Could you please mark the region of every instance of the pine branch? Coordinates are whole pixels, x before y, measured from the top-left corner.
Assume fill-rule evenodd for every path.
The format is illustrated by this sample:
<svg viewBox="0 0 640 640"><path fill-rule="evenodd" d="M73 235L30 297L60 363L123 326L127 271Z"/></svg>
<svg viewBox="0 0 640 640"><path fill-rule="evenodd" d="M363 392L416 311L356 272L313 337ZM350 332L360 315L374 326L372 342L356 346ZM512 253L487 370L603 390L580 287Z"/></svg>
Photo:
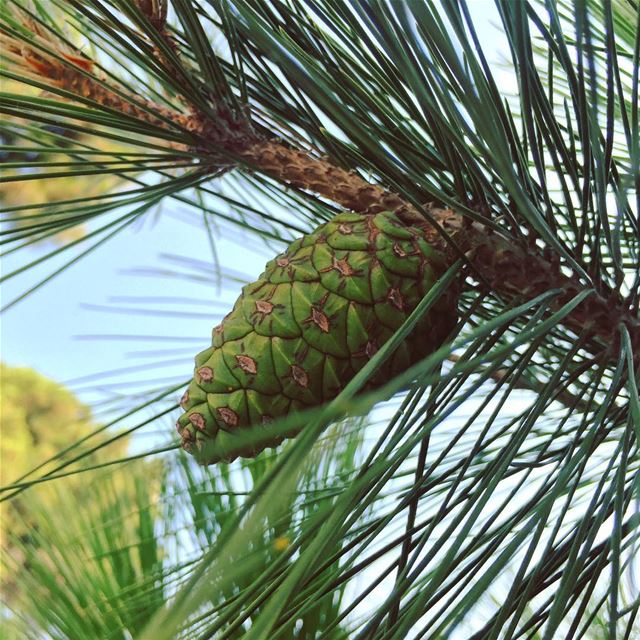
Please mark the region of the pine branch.
<svg viewBox="0 0 640 640"><path fill-rule="evenodd" d="M140 12L145 15L162 36L168 40L170 40L170 36L166 29L167 5L167 0L134 0L134 3Z"/></svg>
<svg viewBox="0 0 640 640"><path fill-rule="evenodd" d="M130 96L114 90L96 73L94 62L79 52L52 41L53 37L32 21L23 19L23 25L36 36L36 44L28 44L11 34L5 39L17 65L38 75L66 92L160 128L169 128L174 124L193 135L195 142L189 150L202 158L202 172L219 172L221 165L228 169L239 167L260 172L284 184L324 197L345 209L367 214L392 211L407 224L419 225L427 230L431 241L449 254L452 263L464 251L478 279L491 290L508 300L532 298L549 289L559 290L552 309L560 308L582 293L592 291L565 319L564 324L577 334L592 340L591 350L596 353L605 349L615 358L620 346L620 328L623 324L629 332L636 362L640 361L640 321L619 293L602 282L587 283L574 273L567 275L554 248L548 246L543 253L535 244L497 234L490 226L471 219L465 213L428 205L419 209L410 202L379 185L368 182L356 173L335 165L330 159L316 157L309 152L287 146L273 134L257 133L249 120L249 105L244 106L244 115L238 115L223 101L211 97L206 111L191 103L187 114L159 105L148 99ZM141 0L137 5L168 43L169 36L164 25L162 4ZM48 52L38 41L53 44L53 52ZM159 51L158 56L168 64L173 65Z"/></svg>
<svg viewBox="0 0 640 640"><path fill-rule="evenodd" d="M284 183L325 197L345 208L361 213L372 214L382 211L394 211L406 224L417 224L431 229L430 239L449 253L452 260L458 255L451 243L467 253L473 270L493 291L509 300L534 297L550 289L557 289L559 293L552 308L558 309L583 292L591 290L590 295L573 310L564 321L567 327L579 335L600 341L592 347L596 353L606 348L614 359L620 347L620 325L626 326L631 336L635 362L640 361L640 323L619 293L596 281L591 288L575 274L567 275L562 270L559 257L549 248L544 255L538 248L497 234L489 226L476 222L453 210L427 206L426 213L430 220L408 201L378 185L370 184L356 174L333 165L329 160L315 158L303 151L288 148L274 140L253 144L245 150L234 149L248 166Z"/></svg>
<svg viewBox="0 0 640 640"><path fill-rule="evenodd" d="M404 403L375 442L369 458L344 477L319 511L300 512L300 501L285 505L285 517L301 525L274 540L289 544L273 557L270 524L280 516L282 499L309 468L334 475L336 455L319 465L310 455L320 427L301 436L283 456L256 458L246 504L230 499L218 502L219 520L204 509L207 487L194 488L195 537L206 531L203 563L170 587L175 606L154 620L151 637L242 633L243 627L289 638L291 626L329 599L346 625L377 584L358 589L344 610L334 596L362 572L387 563L381 579L398 572L390 600L367 607L372 638L414 629L420 634L452 633L521 557L519 545L531 541L508 598L478 637L508 621L514 634L534 633L549 619L553 625L584 595L584 604L601 571L611 566L612 625L620 612L615 599L636 519L625 517L633 496L630 480L637 471L632 419L638 413L632 369L640 348L636 279L627 300L616 290L637 263L636 220L624 196L625 180L637 175L608 131L602 158L592 162L601 141L596 117L590 134L588 102L594 91L583 91L590 64L581 61L575 113L561 121L549 116L555 103L537 84L526 31L530 4L503 4L520 76L525 113L509 110L462 23L463 2L418 3L397 9L383 3L308 3L171 0L175 24L167 25L165 0L64 0L87 20L89 40L118 64L130 54L136 68L116 78L96 55L90 58L38 22L8 28L17 45L4 55L54 99L8 97L17 118L22 104L37 123L39 105L50 117L118 133L138 131L155 150L175 150L199 165L195 177L151 193L153 202L231 169L257 174L247 181L275 197L255 202L249 219L234 209L227 221L277 220L278 211L288 208L300 227L325 217L322 201L364 214L392 210L406 225L419 225L452 262L464 254L467 291L458 306L465 351L452 371L414 370L437 389L427 403ZM65 461L54 458L53 472L7 488L11 494L75 472L55 473ZM206 219L226 215L205 207L204 197L218 196L213 187L191 202ZM230 50L217 57L209 42L212 28L222 30ZM608 189L621 194L617 221L602 203ZM151 155L126 161L140 170L155 168ZM556 59L562 59L565 39L549 38ZM344 139L324 129L319 112L345 134ZM245 555L269 558L259 575ZM408 467L427 432L415 473ZM520 414L520 388L533 390ZM556 200L552 173L559 176L563 193ZM255 468L269 469L269 478L259 485ZM450 46L449 33L461 33L461 48ZM607 540L596 547L593 536L606 527ZM580 56L594 50L587 34ZM74 216L98 212L86 203ZM211 471L219 478L229 471L223 464ZM597 485L595 497L586 515L583 507ZM318 487L331 487L327 477L318 477ZM38 209L31 224L43 226ZM176 544L184 568L185 547ZM406 21L414 10L416 30ZM546 603L545 588L557 592ZM346 442L343 428L335 441ZM557 401L568 407L560 416Z"/></svg>
<svg viewBox="0 0 640 640"><path fill-rule="evenodd" d="M72 48L54 35L46 31L31 19L19 17L20 24L30 34L29 43L16 32L11 32L7 27L3 28L2 44L11 63L11 68L25 76L44 80L51 86L83 99L95 102L101 106L160 128L166 127L168 121L179 119L178 114L149 100L139 99L109 87L105 78L97 72L95 62L81 52Z"/></svg>

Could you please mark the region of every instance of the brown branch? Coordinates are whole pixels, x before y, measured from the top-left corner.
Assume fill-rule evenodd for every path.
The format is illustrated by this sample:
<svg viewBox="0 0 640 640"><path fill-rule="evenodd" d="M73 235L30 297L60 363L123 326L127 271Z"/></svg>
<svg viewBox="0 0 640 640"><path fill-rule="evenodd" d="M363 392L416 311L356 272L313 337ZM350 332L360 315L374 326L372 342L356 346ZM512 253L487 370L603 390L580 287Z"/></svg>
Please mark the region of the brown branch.
<svg viewBox="0 0 640 640"><path fill-rule="evenodd" d="M326 160L313 157L306 152L289 148L273 140L266 140L239 151L240 157L250 166L286 184L316 193L339 204L346 209L367 214L374 214L383 211L392 211L400 215L412 214L415 221L420 220L424 222L424 217L416 211L414 207L395 194L377 185L368 183L355 173L335 166Z"/></svg>
<svg viewBox="0 0 640 640"><path fill-rule="evenodd" d="M583 292L593 288L579 280L577 275L566 275L562 270L559 260L545 256L536 248L529 248L500 236L488 232L487 228L474 224L465 227L457 237L471 249L472 265L483 279L489 283L493 291L509 300L533 298L552 289L558 289L562 292L553 301L552 310L558 309ZM630 333L635 363L640 362L640 320L625 303L620 292L601 285L600 290L595 290L563 319L563 324L577 335L597 342L587 346L591 352L608 351L613 358L617 357L621 342L620 325L624 324Z"/></svg>
<svg viewBox="0 0 640 640"><path fill-rule="evenodd" d="M60 40L53 41L51 34L44 32L41 27L30 20L24 20L24 25L33 33L33 41L29 43L4 33L1 44L10 63L11 68L25 76L46 80L47 84L82 98L94 101L100 105L158 127L166 127L166 122L160 117L179 122L182 114L139 97L126 98L126 90L119 92L109 88L104 77L100 75L93 60Z"/></svg>
<svg viewBox="0 0 640 640"><path fill-rule="evenodd" d="M133 0L139 11L144 14L158 31L164 36L168 37L165 27L167 14L167 0Z"/></svg>
<svg viewBox="0 0 640 640"><path fill-rule="evenodd" d="M192 133L198 141L193 149L201 156L204 170L219 171L221 166L232 167L241 164L291 186L315 193L349 210L369 214L392 210L407 224L424 226L431 241L450 256L452 262L459 254L451 250L444 237L444 231L467 256L476 273L494 292L508 300L530 299L553 288L561 291L553 303L556 310L590 287L573 275L567 275L561 271L559 260L549 259L536 247L528 247L493 233L486 227L450 209L428 207L429 214L436 222L439 229L430 224L421 211L395 193L368 182L355 173L334 165L330 161L287 146L273 138L267 139L256 134L247 118L235 114L223 103L213 103L208 115L190 106L190 113L181 113L138 97L128 100L105 86L105 82L94 75L93 62L79 52L66 50L58 45L59 57L51 56L21 41L9 38L9 49L18 62L62 89L157 126L168 126L155 113L172 121ZM625 304L620 292L601 288L595 291L562 321L567 327L582 337L596 342L592 350L608 349L613 358L620 345L620 324L625 324L630 334L636 362L640 361L640 321ZM136 0L137 4L161 30L165 30L162 0ZM37 38L51 46L51 37L34 24L27 24ZM138 106L136 102L144 105L149 111Z"/></svg>
<svg viewBox="0 0 640 640"><path fill-rule="evenodd" d="M526 247L492 232L488 227L470 221L452 210L431 207L429 213L467 255L478 276L487 283L493 291L508 300L533 298L552 289L560 289L560 293L552 305L553 310L559 308L590 287L575 276L564 275L558 261L545 257L539 249ZM411 203L377 185L370 184L354 173L335 166L326 160L315 158L302 151L290 149L275 141L264 141L240 152L241 158L250 166L284 183L316 193L337 203L346 209L372 214L382 211L393 211L408 224L420 224L432 230L431 241L447 252L453 260L455 256L439 233ZM625 324L631 336L636 362L640 357L640 320L627 309L619 292L610 290L595 291L563 320L564 324L579 336L598 339L600 343L594 350L609 349L614 355L620 347L620 324Z"/></svg>

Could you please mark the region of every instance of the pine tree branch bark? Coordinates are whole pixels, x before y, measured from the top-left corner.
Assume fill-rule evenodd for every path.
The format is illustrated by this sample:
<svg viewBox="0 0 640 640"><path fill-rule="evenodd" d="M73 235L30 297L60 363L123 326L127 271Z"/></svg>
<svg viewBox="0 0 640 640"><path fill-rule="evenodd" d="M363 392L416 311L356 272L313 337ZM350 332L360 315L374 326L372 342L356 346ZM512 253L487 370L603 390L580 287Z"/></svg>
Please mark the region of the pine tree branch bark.
<svg viewBox="0 0 640 640"><path fill-rule="evenodd" d="M167 120L188 131L198 141L190 150L202 158L202 170L216 173L238 167L260 172L280 182L321 196L348 210L368 215L391 210L407 225L420 225L425 229L430 240L455 261L463 251L478 279L485 283L493 292L509 301L532 298L551 289L559 290L552 307L559 308L587 289L591 294L563 320L567 328L591 342L592 351L608 350L614 359L621 345L621 325L625 325L630 334L636 366L640 360L640 320L625 303L621 294L600 283L588 284L561 268L560 260L550 250L548 254L501 235L451 209L427 205L422 212L400 196L378 185L369 183L356 173L335 165L329 160L289 146L276 139L256 133L248 118L239 116L224 104L213 102L207 114L187 103L187 112L170 109L139 96L127 96L121 91L114 91L96 74L93 62L81 53L51 41L51 36L34 24L27 24L38 38L59 49L55 56L45 53L46 48L39 48L11 37L4 39L17 65L64 90L158 127L167 127ZM138 6L165 36L163 0L136 0Z"/></svg>
<svg viewBox="0 0 640 640"><path fill-rule="evenodd" d="M358 213L373 214L382 211L393 211L407 224L421 225L431 230L430 239L454 259L457 255L445 239L447 235L465 252L475 273L497 294L509 300L533 298L552 289L560 290L551 308L559 308L584 291L591 289L592 293L565 318L564 324L576 334L592 340L591 348L595 353L607 348L615 358L620 346L620 324L625 325L631 335L635 363L640 360L640 321L625 304L621 293L600 285L599 290L584 283L575 275L568 275L561 267L560 261L551 253L545 255L537 248L528 247L499 235L488 227L473 221L448 208L426 207L438 227L433 226L419 210L396 194L367 182L356 174L333 165L328 160L316 158L302 151L289 148L274 140L256 143L238 154L248 166L286 184L315 193Z"/></svg>

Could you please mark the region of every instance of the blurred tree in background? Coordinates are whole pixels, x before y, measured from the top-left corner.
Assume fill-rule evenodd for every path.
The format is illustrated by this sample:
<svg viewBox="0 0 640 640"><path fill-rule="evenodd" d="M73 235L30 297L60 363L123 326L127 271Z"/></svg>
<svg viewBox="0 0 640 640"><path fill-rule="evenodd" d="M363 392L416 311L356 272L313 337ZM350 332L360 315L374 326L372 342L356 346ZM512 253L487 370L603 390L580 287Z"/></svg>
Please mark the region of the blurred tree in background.
<svg viewBox="0 0 640 640"><path fill-rule="evenodd" d="M365 0L5 0L1 5L4 188L25 190L4 212L3 247L19 264L1 278L25 284L2 308L10 309L87 255L165 207L177 210L212 246L224 238L244 252L265 246L273 256L297 237L346 209L365 215L391 210L404 225L420 225L448 258L449 269L413 314L426 313L456 278L460 286L457 327L442 347L375 391L361 391L418 319L412 316L333 402L245 432L250 445L276 429L302 428L296 439L253 459L201 468L178 449L173 425L194 355L184 359L184 375L158 380L139 368L141 391L117 397L103 426L86 438L66 424L51 452L38 451L28 423L11 445L26 452L30 468L3 475L2 503L14 504L30 531L12 536L11 545L29 547L13 568L17 597L6 615L19 637L184 639L191 638L523 639L634 638L640 605L637 586L640 408L640 127L639 108L640 12L636 0L495 0L506 59L500 68L487 59L477 14L465 0L396 3ZM209 261L200 255L173 256L173 269L157 269L166 287L166 315L171 301L186 316L213 297L212 328L228 310L218 293L240 289L243 252ZM52 203L48 195L25 187L44 179L45 184L71 180L75 191ZM72 496L80 482L92 495L74 511L67 496L49 505L40 488ZM145 435L156 429L141 453L119 449L128 435ZM182 296L183 279L204 283L202 300ZM61 244L34 259L29 247L55 236ZM163 460L157 491L145 458ZM118 188L93 189L100 178L118 178ZM30 395L28 378L17 389L19 408ZM184 350L188 336L160 336Z"/></svg>
<svg viewBox="0 0 640 640"><path fill-rule="evenodd" d="M117 176L105 175L90 182L76 181L73 177L54 180L48 180L46 172L41 170L43 175L40 179L33 179L28 189L4 186L0 186L0 204L4 211L14 211L12 226L29 230L32 222L28 215L29 205L34 201L50 203L50 213L52 217L40 216L40 222L44 223L49 222L54 228L58 228L61 216L64 212L64 204L69 198L80 199L109 192L116 188L120 181ZM8 118L4 123L5 129L2 133L2 143L5 148L12 147L12 149L0 153L0 166L5 176L17 175L21 172L5 167L10 163L34 165L44 157L33 151L20 151L21 146L31 150L33 144L53 144L63 149L70 144L69 139L76 138L75 144L96 144L103 150L108 150L110 146L99 139L93 141L90 136L76 136L71 132L55 125L31 128L31 138L28 142L20 136L17 140L12 136L11 127L12 118ZM58 243L63 243L80 239L87 230L82 226L73 224L70 229L56 232L42 239ZM45 161L47 165L54 161L64 162L67 157L63 155L47 154ZM55 202L63 201L63 208L55 208ZM2 85L4 90L11 89L11 82ZM16 118L13 123L19 127L20 120Z"/></svg>
<svg viewBox="0 0 640 640"><path fill-rule="evenodd" d="M74 440L87 435L92 427L90 409L82 404L68 389L31 369L11 367L3 363L0 366L0 374L2 378L2 428L4 436L0 444L4 464L1 472L3 485L8 484L12 478L22 475L34 466L34 462L47 459L58 453L69 441L69 436Z"/></svg>
<svg viewBox="0 0 640 640"><path fill-rule="evenodd" d="M118 176L111 174L96 176L93 180L77 181L72 177L49 180L47 169L53 162L64 163L68 158L63 152L71 146L95 147L103 151L115 150L114 145L109 141L86 132L73 131L52 123L43 124L26 120L18 115L4 117L0 137L3 149L0 153L0 166L5 176L20 176L27 172L33 175L28 188L24 188L19 185L0 185L0 204L4 212L13 211L15 216L12 224L17 227L31 228L32 220L29 216L29 206L36 202L48 202L51 218L41 215L38 219L40 223L50 222L56 232L46 238L60 244L79 239L86 231L83 225L73 224L68 229L60 230L60 220L64 215L65 203L71 199L76 200L107 193L115 189L122 182ZM43 92L40 88L26 86L18 80L3 78L2 91L37 96ZM57 9L53 2L48 8L51 18L64 23L64 12ZM59 148L63 153L57 154L50 149L43 153L44 146ZM77 42L79 37L66 33ZM61 208L54 206L61 200L63 204ZM41 173L40 179L32 174Z"/></svg>
<svg viewBox="0 0 640 640"><path fill-rule="evenodd" d="M21 478L39 463L53 459L65 462L64 451L70 441L78 441L87 437L96 429L89 407L81 403L74 394L64 387L31 369L10 367L3 363L0 366L0 400L2 407L0 422L2 437L0 441L0 480L4 487L10 486L17 478ZM16 594L16 569L25 563L30 550L40 546L41 540L46 539L41 530L42 524L48 524L53 516L60 517L64 509L69 509L65 517L77 512L78 505L91 504L97 480L88 482L83 476L71 476L66 480L64 499L55 485L46 484L35 488L41 510L47 509L48 516L38 518L18 494L13 501L0 503L0 516L2 523L0 546L13 565L12 571L5 568L2 574L3 599L10 601ZM109 458L99 449L85 456L86 463L94 465ZM117 456L125 456L128 446L128 439L120 439L111 452ZM151 487L154 483L152 469L159 466L149 462L146 466ZM119 492L125 500L128 493L125 482L120 481Z"/></svg>

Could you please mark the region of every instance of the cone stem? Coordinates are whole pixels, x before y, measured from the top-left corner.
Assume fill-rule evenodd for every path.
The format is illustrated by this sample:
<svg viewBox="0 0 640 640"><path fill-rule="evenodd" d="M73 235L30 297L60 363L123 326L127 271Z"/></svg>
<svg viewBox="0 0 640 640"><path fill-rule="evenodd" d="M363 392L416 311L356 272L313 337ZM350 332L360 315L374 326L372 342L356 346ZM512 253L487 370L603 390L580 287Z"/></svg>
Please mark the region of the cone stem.
<svg viewBox="0 0 640 640"><path fill-rule="evenodd" d="M401 216L412 215L414 219L424 221L424 217L410 204L397 195L377 185L368 183L355 173L336 166L324 159L315 158L303 151L290 148L271 140L261 141L240 152L240 156L247 164L280 181L292 186L314 192L340 205L345 209L364 214L375 214L384 211L392 211Z"/></svg>

